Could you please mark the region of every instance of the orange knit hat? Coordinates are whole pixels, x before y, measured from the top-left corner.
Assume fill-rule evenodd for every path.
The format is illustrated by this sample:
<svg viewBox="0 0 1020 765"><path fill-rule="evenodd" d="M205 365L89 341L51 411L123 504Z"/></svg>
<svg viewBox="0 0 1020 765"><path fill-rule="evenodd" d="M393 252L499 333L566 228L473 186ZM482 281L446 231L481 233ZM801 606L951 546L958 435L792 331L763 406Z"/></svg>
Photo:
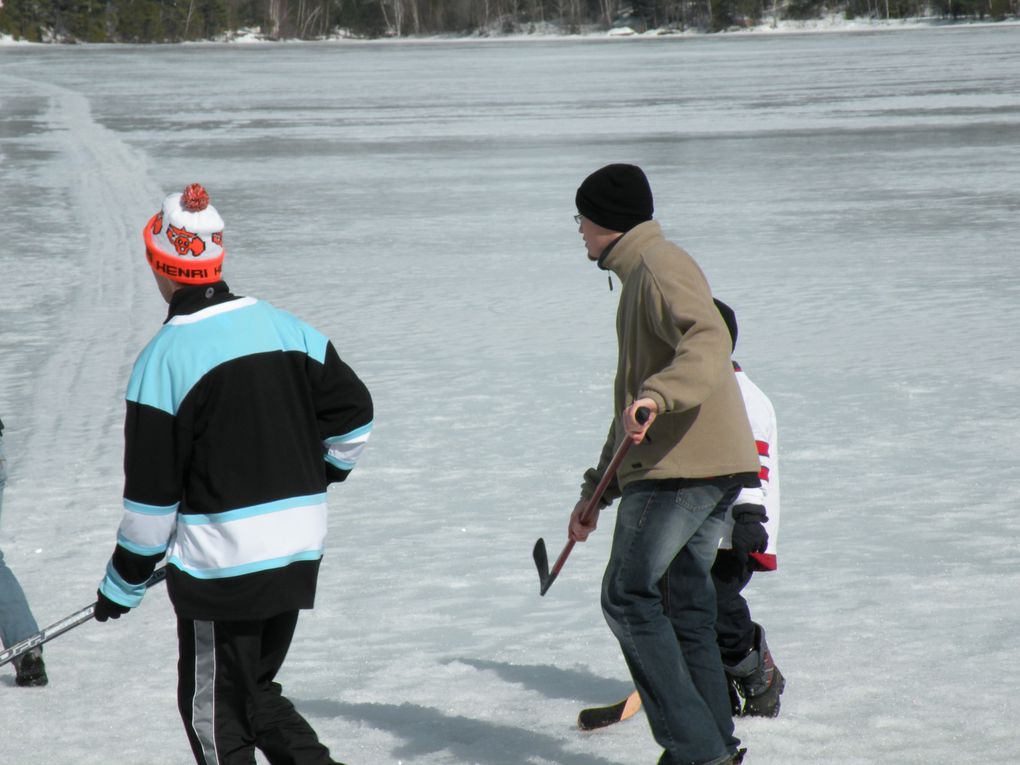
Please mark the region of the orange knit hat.
<svg viewBox="0 0 1020 765"><path fill-rule="evenodd" d="M148 262L155 272L175 282L186 284L214 283L220 280L225 252L223 245L224 222L214 207L210 205L208 193L199 183L189 185L183 193L167 195L160 211L150 219L143 231Z"/></svg>

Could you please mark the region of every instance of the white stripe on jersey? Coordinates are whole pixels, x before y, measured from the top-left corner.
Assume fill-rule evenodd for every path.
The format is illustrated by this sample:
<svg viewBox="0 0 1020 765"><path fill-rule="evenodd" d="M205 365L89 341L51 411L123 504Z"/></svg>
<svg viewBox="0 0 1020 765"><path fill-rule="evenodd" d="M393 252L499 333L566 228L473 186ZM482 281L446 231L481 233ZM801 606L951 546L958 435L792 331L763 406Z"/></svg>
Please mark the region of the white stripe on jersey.
<svg viewBox="0 0 1020 765"><path fill-rule="evenodd" d="M206 516L178 515L177 533L169 552L169 562L191 576L204 579L224 578L283 567L293 562L303 560L317 560L321 557L326 534L327 507L324 494Z"/></svg>
<svg viewBox="0 0 1020 765"><path fill-rule="evenodd" d="M325 444L327 448L326 459L332 465L342 470L353 470L360 456L365 449L371 433L373 422L344 435L326 439Z"/></svg>
<svg viewBox="0 0 1020 765"><path fill-rule="evenodd" d="M118 532L117 543L125 548L140 555L155 555L165 552L176 523L177 504L163 507L143 504L124 499L124 511Z"/></svg>

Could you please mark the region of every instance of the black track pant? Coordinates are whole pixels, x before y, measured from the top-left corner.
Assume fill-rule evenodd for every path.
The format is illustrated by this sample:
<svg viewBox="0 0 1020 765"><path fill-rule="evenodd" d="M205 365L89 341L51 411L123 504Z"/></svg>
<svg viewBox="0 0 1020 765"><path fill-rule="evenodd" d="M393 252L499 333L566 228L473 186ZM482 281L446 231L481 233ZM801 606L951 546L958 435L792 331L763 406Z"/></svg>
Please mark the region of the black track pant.
<svg viewBox="0 0 1020 765"><path fill-rule="evenodd" d="M752 571L749 566L731 551L723 549L718 551L717 557L712 569L712 575L717 597L717 615L716 628L717 640L724 664L732 666L736 664L748 654L755 645L755 626L742 591L751 579Z"/></svg>
<svg viewBox="0 0 1020 765"><path fill-rule="evenodd" d="M256 746L273 765L333 765L328 749L320 744L313 729L281 693L281 686L273 680L283 664L297 623L298 611L291 611L263 620L210 622L179 619L178 705L197 765L254 765Z"/></svg>

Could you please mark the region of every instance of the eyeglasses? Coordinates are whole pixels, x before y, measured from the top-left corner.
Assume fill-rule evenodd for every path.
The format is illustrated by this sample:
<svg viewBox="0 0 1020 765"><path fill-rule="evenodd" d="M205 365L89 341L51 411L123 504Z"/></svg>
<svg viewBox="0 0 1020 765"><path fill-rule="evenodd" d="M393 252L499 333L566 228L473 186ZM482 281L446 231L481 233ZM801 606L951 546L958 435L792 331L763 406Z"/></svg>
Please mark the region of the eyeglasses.
<svg viewBox="0 0 1020 765"><path fill-rule="evenodd" d="M581 222L583 218L583 215L579 214L574 214L573 218L576 224L580 225Z"/></svg>

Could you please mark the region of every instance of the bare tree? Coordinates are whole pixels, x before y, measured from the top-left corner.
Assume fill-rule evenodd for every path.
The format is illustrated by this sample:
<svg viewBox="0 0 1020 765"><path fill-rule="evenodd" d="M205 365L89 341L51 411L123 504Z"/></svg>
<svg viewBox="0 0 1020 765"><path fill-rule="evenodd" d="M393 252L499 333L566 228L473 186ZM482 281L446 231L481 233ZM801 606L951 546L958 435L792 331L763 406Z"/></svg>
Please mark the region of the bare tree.
<svg viewBox="0 0 1020 765"><path fill-rule="evenodd" d="M193 16L195 8L195 0L189 0L188 10L186 15L183 38L187 39L190 26ZM2 2L0 2L0 7L2 7Z"/></svg>
<svg viewBox="0 0 1020 765"><path fill-rule="evenodd" d="M288 0L269 0L267 11L267 34L271 39L275 39L281 36L288 14Z"/></svg>
<svg viewBox="0 0 1020 765"><path fill-rule="evenodd" d="M299 0L298 5L296 23L296 31L299 38L304 39L309 39L319 34L325 34L328 30L328 3L321 0ZM324 22L316 26L320 19Z"/></svg>
<svg viewBox="0 0 1020 765"><path fill-rule="evenodd" d="M600 10L604 24L607 28L612 26L612 24L617 14L619 6L619 0L600 0Z"/></svg>
<svg viewBox="0 0 1020 765"><path fill-rule="evenodd" d="M380 8L386 28L398 37L402 35L403 21L403 5L402 0L379 0ZM386 13L388 8L391 13Z"/></svg>

